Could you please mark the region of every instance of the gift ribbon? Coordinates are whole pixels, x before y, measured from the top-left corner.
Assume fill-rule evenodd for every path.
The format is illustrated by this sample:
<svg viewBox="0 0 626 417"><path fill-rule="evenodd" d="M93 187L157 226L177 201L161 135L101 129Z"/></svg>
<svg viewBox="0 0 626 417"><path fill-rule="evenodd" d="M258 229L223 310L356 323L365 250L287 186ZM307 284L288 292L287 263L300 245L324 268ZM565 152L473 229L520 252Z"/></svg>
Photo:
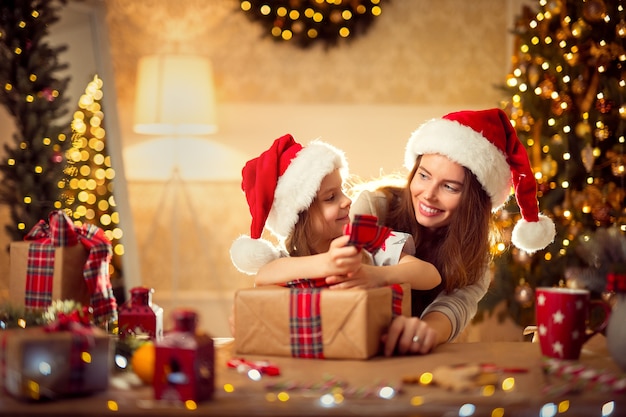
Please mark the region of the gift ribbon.
<svg viewBox="0 0 626 417"><path fill-rule="evenodd" d="M384 247L385 240L388 238L392 231L389 227L378 225L378 217L371 215L355 215L353 221L344 227L344 234L349 235L348 245L353 245L360 249L365 249L373 255L379 250Z"/></svg>
<svg viewBox="0 0 626 417"><path fill-rule="evenodd" d="M324 359L321 321L321 311L320 307L321 289L313 288L303 288L299 289L291 289L290 304L290 341L292 357Z"/></svg>
<svg viewBox="0 0 626 417"><path fill-rule="evenodd" d="M51 304L54 269L55 247L72 246L80 243L89 252L83 270L83 276L90 294L94 320L105 321L117 318L117 305L110 282L109 267L112 256L112 246L102 229L90 224L85 224L80 227L74 225L71 220L63 210L50 212L48 223L41 219L23 239L34 243L29 246L27 270L25 300L25 306L32 308L45 308Z"/></svg>
<svg viewBox="0 0 626 417"><path fill-rule="evenodd" d="M290 295L290 341L292 357L324 359L323 349L322 326L320 303L322 288L291 288ZM403 290L401 284L395 284L390 287L392 291L392 318L402 314Z"/></svg>

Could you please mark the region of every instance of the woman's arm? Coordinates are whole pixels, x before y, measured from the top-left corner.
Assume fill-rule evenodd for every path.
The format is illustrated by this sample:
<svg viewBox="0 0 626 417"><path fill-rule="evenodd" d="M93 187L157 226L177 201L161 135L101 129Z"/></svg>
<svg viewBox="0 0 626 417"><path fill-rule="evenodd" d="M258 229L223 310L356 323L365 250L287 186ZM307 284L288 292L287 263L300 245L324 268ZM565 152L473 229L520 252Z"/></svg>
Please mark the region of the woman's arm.
<svg viewBox="0 0 626 417"><path fill-rule="evenodd" d="M295 257L283 257L270 262L260 268L255 277L255 285L283 284L297 279L308 278L321 278L333 275L343 275L357 270L361 264L362 258L359 252L352 246L345 246L350 236L342 236L332 241L328 252L314 255Z"/></svg>
<svg viewBox="0 0 626 417"><path fill-rule="evenodd" d="M441 326L438 331L438 344L454 340L467 326L477 311L479 301L485 296L490 284L490 278L489 274L485 273L480 281L475 284L458 289L448 294L441 292L430 305L426 307L421 317L424 321L429 322L438 323L441 316L446 316L450 324L449 331Z"/></svg>

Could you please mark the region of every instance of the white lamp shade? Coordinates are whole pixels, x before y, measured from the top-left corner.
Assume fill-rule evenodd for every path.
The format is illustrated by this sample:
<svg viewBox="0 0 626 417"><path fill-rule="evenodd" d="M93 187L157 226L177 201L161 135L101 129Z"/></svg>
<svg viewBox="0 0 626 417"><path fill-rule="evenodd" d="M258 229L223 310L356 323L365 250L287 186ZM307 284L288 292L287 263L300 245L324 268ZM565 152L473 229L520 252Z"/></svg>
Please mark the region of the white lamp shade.
<svg viewBox="0 0 626 417"><path fill-rule="evenodd" d="M138 67L135 102L134 127L135 132L143 134L164 135L201 135L215 133L217 130L212 68L209 60L201 56L187 55L154 55L141 58Z"/></svg>

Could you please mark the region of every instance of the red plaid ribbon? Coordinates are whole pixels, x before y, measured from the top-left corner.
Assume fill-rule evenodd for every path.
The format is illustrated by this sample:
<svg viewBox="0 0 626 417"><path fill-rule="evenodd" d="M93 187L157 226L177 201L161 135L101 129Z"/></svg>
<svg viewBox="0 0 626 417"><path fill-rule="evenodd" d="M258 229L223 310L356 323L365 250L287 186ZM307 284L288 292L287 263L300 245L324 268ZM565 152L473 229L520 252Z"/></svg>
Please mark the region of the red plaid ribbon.
<svg viewBox="0 0 626 417"><path fill-rule="evenodd" d="M329 287L324 278L316 278L312 279L305 278L289 281L283 285L290 288L322 288Z"/></svg>
<svg viewBox="0 0 626 417"><path fill-rule="evenodd" d="M290 343L292 356L302 358L315 358L324 359L320 303L322 289L318 288L296 287L298 288L291 288L290 297ZM390 287L392 291L392 318L402 314L402 310L403 290L401 284L395 284Z"/></svg>
<svg viewBox="0 0 626 417"><path fill-rule="evenodd" d="M56 247L71 246L81 243L89 253L83 269L83 276L90 294L94 318L99 321L117 318L117 305L110 282L109 267L112 256L112 246L102 229L90 224L85 224L80 227L75 226L64 211L59 210L51 212L48 223L41 219L25 236L25 240L33 241L29 248L29 256L27 268L25 306L33 308L44 308L50 305L52 301L52 284L54 272L54 255Z"/></svg>
<svg viewBox="0 0 626 417"><path fill-rule="evenodd" d="M392 293L392 317L394 317L402 315L403 287L399 284L394 284L390 286Z"/></svg>
<svg viewBox="0 0 626 417"><path fill-rule="evenodd" d="M321 289L305 288L291 289L290 304L290 340L292 357L324 359L320 305Z"/></svg>
<svg viewBox="0 0 626 417"><path fill-rule="evenodd" d="M386 239L388 238L392 231L389 227L378 225L378 217L371 215L355 215L353 222L345 226L344 233L350 236L348 244L353 245L360 249L364 249L373 254L383 247Z"/></svg>
<svg viewBox="0 0 626 417"><path fill-rule="evenodd" d="M613 292L622 293L626 292L626 274L614 273L611 272L607 274L606 290Z"/></svg>

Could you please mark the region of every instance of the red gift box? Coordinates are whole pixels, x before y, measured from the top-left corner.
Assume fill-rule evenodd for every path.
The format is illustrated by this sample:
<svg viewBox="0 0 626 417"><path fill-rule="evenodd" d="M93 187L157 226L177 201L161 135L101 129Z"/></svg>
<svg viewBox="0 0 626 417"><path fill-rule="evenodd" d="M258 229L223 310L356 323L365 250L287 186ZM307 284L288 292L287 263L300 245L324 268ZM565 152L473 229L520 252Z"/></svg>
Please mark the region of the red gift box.
<svg viewBox="0 0 626 417"><path fill-rule="evenodd" d="M55 299L71 299L92 307L95 322L103 322L117 319L117 305L111 285L109 268L112 256L112 244L105 236L103 230L94 225L86 224L76 227L64 211L59 210L51 213L47 222L42 219L26 236L24 242L12 242L10 249L10 270L9 291L10 299L18 305L22 305L28 309L46 309Z"/></svg>

